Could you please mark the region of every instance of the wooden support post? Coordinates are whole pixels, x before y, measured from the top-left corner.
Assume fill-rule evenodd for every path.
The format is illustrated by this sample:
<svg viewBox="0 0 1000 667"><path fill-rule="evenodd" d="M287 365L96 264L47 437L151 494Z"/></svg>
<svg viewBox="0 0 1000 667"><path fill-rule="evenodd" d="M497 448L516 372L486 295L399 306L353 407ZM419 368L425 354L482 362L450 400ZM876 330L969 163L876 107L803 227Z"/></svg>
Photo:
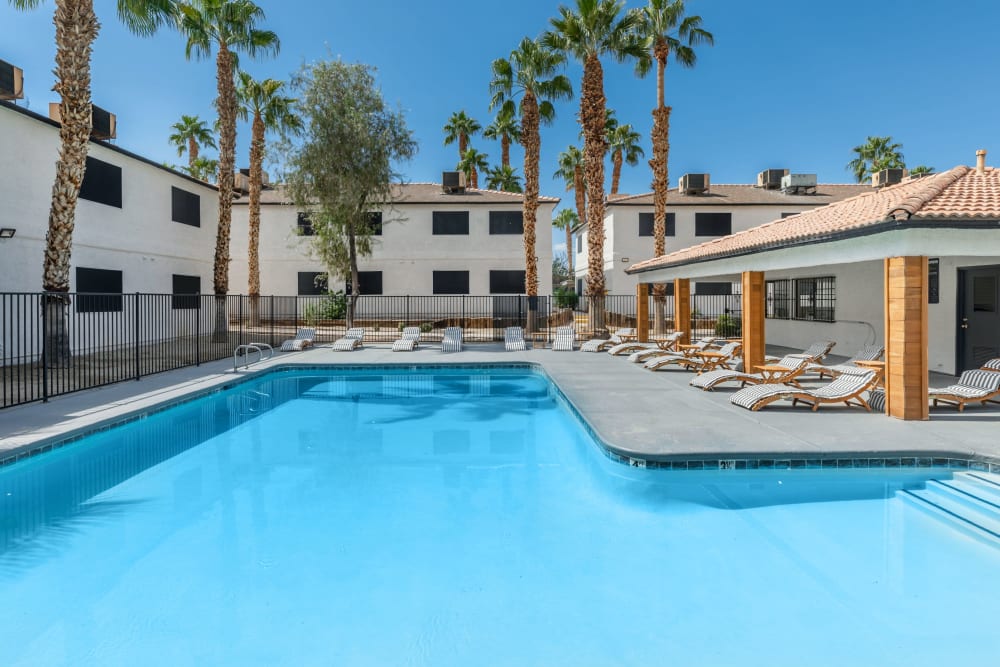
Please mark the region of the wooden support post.
<svg viewBox="0 0 1000 667"><path fill-rule="evenodd" d="M764 273L758 271L742 272L742 314L741 312L744 368L744 372L754 372L755 367L765 363L765 296Z"/></svg>
<svg viewBox="0 0 1000 667"><path fill-rule="evenodd" d="M886 414L904 420L925 420L929 419L928 396L928 264L926 256L888 257L884 263L884 304L886 359L885 381L886 391Z"/></svg>
<svg viewBox="0 0 1000 667"><path fill-rule="evenodd" d="M680 331L684 333L680 340L681 343L688 344L692 342L691 337L690 280L688 279L675 279L674 284L674 331Z"/></svg>
<svg viewBox="0 0 1000 667"><path fill-rule="evenodd" d="M645 283L638 283L636 292L637 340L640 342L649 342L649 284Z"/></svg>

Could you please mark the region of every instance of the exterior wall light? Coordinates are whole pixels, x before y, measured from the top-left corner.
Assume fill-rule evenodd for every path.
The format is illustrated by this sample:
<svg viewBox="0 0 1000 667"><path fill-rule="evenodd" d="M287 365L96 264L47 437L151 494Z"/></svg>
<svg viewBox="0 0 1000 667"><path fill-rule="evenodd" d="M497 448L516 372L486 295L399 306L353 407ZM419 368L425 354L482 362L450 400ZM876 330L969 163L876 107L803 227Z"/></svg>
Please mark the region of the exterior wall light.
<svg viewBox="0 0 1000 667"><path fill-rule="evenodd" d="M16 228L0 228L0 239L6 239L13 238L16 232Z"/></svg>

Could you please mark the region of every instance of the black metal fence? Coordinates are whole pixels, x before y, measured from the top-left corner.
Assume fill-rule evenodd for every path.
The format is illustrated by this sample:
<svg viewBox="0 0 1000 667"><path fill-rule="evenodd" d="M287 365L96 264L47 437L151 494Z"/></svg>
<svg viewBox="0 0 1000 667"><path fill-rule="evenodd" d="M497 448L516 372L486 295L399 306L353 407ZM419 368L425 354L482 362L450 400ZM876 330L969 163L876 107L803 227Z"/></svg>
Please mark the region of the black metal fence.
<svg viewBox="0 0 1000 667"><path fill-rule="evenodd" d="M277 347L303 327L315 328L317 344L335 341L346 331L346 302L338 296L227 296L175 294L68 294L68 305L44 309L47 295L40 293L0 293L0 408L47 399L51 397L231 357L236 346L259 341ZM366 329L365 342L386 343L396 340L404 326L419 326L423 341L432 344L440 341L446 326L461 326L467 343L500 341L507 326L523 326L537 345L550 342L558 326L574 324L580 339L595 334L591 321L593 299L513 295L457 296L359 296L353 323ZM692 296L692 335L739 336L739 296ZM610 295L603 297L604 312L603 331L638 326L635 295ZM666 297L660 312L652 295L649 304L649 328L653 334L667 334L675 329L672 297Z"/></svg>

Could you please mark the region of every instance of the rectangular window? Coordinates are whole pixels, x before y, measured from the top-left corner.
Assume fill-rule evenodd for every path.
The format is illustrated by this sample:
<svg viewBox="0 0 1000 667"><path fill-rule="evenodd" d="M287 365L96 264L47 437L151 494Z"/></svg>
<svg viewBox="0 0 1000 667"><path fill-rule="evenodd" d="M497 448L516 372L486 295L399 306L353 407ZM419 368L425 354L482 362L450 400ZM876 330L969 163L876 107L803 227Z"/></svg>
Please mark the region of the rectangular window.
<svg viewBox="0 0 1000 667"><path fill-rule="evenodd" d="M792 298L791 300L791 281L787 280L774 280L765 282L765 317L775 319L790 319Z"/></svg>
<svg viewBox="0 0 1000 667"><path fill-rule="evenodd" d="M94 312L121 312L123 308L122 292L123 288L123 275L122 271L77 267L76 272L76 290L78 294L76 302L76 309L77 313Z"/></svg>
<svg viewBox="0 0 1000 667"><path fill-rule="evenodd" d="M728 235L732 233L732 213L695 213L695 235L699 237L718 237Z"/></svg>
<svg viewBox="0 0 1000 667"><path fill-rule="evenodd" d="M583 234L578 234L576 238L576 253L583 253Z"/></svg>
<svg viewBox="0 0 1000 667"><path fill-rule="evenodd" d="M360 287L359 295L381 295L383 291L382 276L382 271L359 271L358 276ZM352 294L352 289L351 281L348 280L345 287L346 294Z"/></svg>
<svg viewBox="0 0 1000 667"><path fill-rule="evenodd" d="M369 227L373 236L381 236L383 232L383 216L381 211L377 212L369 212Z"/></svg>
<svg viewBox="0 0 1000 667"><path fill-rule="evenodd" d="M200 227L200 196L175 187L171 187L171 195L172 221L196 227Z"/></svg>
<svg viewBox="0 0 1000 667"><path fill-rule="evenodd" d="M433 294L469 294L469 271L433 271Z"/></svg>
<svg viewBox="0 0 1000 667"><path fill-rule="evenodd" d="M309 214L304 212L297 212L297 231L300 236L313 236L315 233Z"/></svg>
<svg viewBox="0 0 1000 667"><path fill-rule="evenodd" d="M298 272L297 276L298 288L298 295L321 295L327 293L327 281L325 272Z"/></svg>
<svg viewBox="0 0 1000 667"><path fill-rule="evenodd" d="M584 291L584 286L583 279L581 278L576 280L576 295L583 295Z"/></svg>
<svg viewBox="0 0 1000 667"><path fill-rule="evenodd" d="M654 237L654 213L639 213L639 237ZM675 217L675 213L666 213L665 235L668 237L676 236Z"/></svg>
<svg viewBox="0 0 1000 667"><path fill-rule="evenodd" d="M469 214L467 211L451 212L441 212L437 211L432 213L433 235L469 235Z"/></svg>
<svg viewBox="0 0 1000 667"><path fill-rule="evenodd" d="M706 295L725 296L732 295L733 291L731 282L695 282L695 295Z"/></svg>
<svg viewBox="0 0 1000 667"><path fill-rule="evenodd" d="M928 304L937 304L940 300L940 261L936 258L928 259Z"/></svg>
<svg viewBox="0 0 1000 667"><path fill-rule="evenodd" d="M489 233L492 235L506 234L517 235L523 234L523 215L522 211L489 211Z"/></svg>
<svg viewBox="0 0 1000 667"><path fill-rule="evenodd" d="M122 208L122 168L89 156L86 159L86 168L80 191L80 198L118 208Z"/></svg>
<svg viewBox="0 0 1000 667"><path fill-rule="evenodd" d="M835 292L835 278L831 277L795 279L795 310L794 319L814 321L834 322Z"/></svg>
<svg viewBox="0 0 1000 667"><path fill-rule="evenodd" d="M201 279L200 276L191 276L174 274L172 277L172 309L199 309L200 305L200 300L198 296L201 292L200 283Z"/></svg>
<svg viewBox="0 0 1000 667"><path fill-rule="evenodd" d="M521 270L490 270L490 294L523 294L525 291L525 271Z"/></svg>

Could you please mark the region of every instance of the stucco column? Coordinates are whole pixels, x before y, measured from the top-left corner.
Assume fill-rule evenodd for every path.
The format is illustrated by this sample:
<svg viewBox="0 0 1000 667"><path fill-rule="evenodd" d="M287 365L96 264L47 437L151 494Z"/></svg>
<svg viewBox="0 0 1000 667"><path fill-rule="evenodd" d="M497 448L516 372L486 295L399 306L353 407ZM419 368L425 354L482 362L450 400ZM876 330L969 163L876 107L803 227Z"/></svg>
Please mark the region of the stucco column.
<svg viewBox="0 0 1000 667"><path fill-rule="evenodd" d="M639 342L649 342L649 284L641 282L637 284L636 292L637 338Z"/></svg>
<svg viewBox="0 0 1000 667"><path fill-rule="evenodd" d="M928 396L928 265L926 256L888 257L884 262L884 303L886 355L885 383L886 387L886 414L904 420L925 420L929 419Z"/></svg>
<svg viewBox="0 0 1000 667"><path fill-rule="evenodd" d="M742 315L742 339L744 366L744 372L754 372L755 367L765 363L765 302L764 273L758 271L742 272Z"/></svg>
<svg viewBox="0 0 1000 667"><path fill-rule="evenodd" d="M689 279L675 279L674 284L674 330L683 332L685 335L681 337L680 342L687 344L691 343L691 321L690 298L690 283Z"/></svg>

